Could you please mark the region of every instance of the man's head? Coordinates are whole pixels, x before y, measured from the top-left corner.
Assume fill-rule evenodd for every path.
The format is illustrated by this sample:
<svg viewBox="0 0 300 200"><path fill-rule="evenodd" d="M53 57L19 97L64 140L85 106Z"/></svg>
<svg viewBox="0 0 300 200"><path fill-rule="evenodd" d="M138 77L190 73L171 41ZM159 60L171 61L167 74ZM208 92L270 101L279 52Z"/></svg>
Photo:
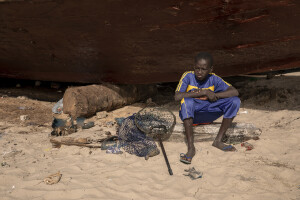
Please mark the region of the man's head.
<svg viewBox="0 0 300 200"><path fill-rule="evenodd" d="M213 68L213 59L210 53L202 52L198 54L197 55L195 58L195 62L194 69L196 78L201 81L205 80L209 73L211 73Z"/></svg>

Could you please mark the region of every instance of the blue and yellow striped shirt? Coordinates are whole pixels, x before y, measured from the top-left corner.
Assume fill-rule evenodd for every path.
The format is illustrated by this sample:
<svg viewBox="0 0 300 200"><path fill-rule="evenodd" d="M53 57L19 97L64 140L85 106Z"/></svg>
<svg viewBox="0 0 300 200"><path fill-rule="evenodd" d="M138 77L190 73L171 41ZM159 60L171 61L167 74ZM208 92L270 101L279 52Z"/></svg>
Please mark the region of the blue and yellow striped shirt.
<svg viewBox="0 0 300 200"><path fill-rule="evenodd" d="M226 82L220 77L213 73L210 73L206 79L202 81L197 80L195 76L194 71L188 71L184 73L181 78L176 89L176 92L188 92L192 91L196 89L208 89L216 93L219 92L221 92L227 90L229 86L232 86L230 84Z"/></svg>

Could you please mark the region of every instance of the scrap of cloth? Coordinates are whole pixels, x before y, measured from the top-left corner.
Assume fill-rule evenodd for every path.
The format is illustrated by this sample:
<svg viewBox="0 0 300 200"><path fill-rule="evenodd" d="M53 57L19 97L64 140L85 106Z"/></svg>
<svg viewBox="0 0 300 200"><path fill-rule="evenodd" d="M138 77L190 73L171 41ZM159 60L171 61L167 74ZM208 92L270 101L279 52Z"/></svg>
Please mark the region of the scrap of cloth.
<svg viewBox="0 0 300 200"><path fill-rule="evenodd" d="M132 154L136 155L140 157L145 157L150 154L154 151L158 149L156 144L155 141L140 130L139 130L135 124L135 114L124 119L117 132L120 145L126 152Z"/></svg>
<svg viewBox="0 0 300 200"><path fill-rule="evenodd" d="M202 100L195 98L183 98L181 101L181 107L179 113L181 120L189 118L193 118L193 124L202 123L209 123L214 121L223 115L224 115L224 118L231 118L235 117L239 109L240 105L240 99L237 97L231 97L229 98L220 99L215 102L211 102L207 100ZM193 71L188 71L183 74L176 89L176 92L191 92L198 89L206 89L216 93L226 91L231 85L215 74L211 72L206 79L202 81L197 80Z"/></svg>

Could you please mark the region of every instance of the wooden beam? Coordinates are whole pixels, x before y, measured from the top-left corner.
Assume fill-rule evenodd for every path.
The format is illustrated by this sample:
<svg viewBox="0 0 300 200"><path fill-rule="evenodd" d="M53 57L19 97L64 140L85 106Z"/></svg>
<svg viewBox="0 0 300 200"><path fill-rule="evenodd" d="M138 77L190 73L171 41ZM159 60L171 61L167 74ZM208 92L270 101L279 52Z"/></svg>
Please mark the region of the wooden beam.
<svg viewBox="0 0 300 200"><path fill-rule="evenodd" d="M233 123L226 133L226 138L225 138L228 143L233 143L240 140L258 139L262 132L261 129L260 129L256 127L252 124L246 123ZM213 124L205 125L201 125L194 127L194 136L195 142L212 141L214 140L218 132L221 125L221 123L211 123ZM172 134L168 140L168 141L175 142L181 142L186 140L184 133L184 128L182 123L178 124L176 124Z"/></svg>

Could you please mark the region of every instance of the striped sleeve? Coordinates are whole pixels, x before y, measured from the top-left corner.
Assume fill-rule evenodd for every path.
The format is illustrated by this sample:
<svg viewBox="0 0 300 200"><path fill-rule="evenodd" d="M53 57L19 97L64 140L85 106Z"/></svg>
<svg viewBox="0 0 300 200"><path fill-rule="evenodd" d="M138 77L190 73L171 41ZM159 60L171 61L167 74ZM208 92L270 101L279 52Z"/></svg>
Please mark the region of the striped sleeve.
<svg viewBox="0 0 300 200"><path fill-rule="evenodd" d="M230 88L231 84L229 84L229 83L225 81L220 77L215 74L213 74L214 76L214 82L215 88L215 92L222 92L227 90L229 86Z"/></svg>
<svg viewBox="0 0 300 200"><path fill-rule="evenodd" d="M189 82L189 75L191 72L189 71L187 72L185 72L182 76L177 86L176 91L177 92L185 92L188 86Z"/></svg>

